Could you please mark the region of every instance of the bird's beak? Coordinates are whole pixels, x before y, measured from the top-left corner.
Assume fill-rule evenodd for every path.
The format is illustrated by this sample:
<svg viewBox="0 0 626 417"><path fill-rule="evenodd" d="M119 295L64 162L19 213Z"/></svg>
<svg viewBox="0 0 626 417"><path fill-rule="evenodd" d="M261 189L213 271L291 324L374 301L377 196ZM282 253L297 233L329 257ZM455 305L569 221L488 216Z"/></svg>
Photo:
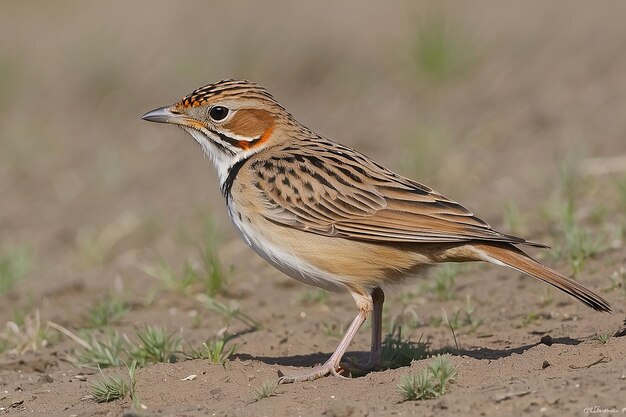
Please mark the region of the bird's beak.
<svg viewBox="0 0 626 417"><path fill-rule="evenodd" d="M181 118L179 114L173 112L172 109L173 106L165 106L150 111L146 113L142 116L142 119L147 121L160 123L181 124Z"/></svg>

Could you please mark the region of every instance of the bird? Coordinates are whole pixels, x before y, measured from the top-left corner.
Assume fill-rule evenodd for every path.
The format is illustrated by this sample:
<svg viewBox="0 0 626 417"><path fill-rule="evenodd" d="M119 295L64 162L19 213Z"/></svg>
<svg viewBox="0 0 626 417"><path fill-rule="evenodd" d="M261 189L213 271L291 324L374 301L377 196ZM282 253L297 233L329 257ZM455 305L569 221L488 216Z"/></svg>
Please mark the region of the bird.
<svg viewBox="0 0 626 417"><path fill-rule="evenodd" d="M431 266L443 263L480 261L511 268L558 288L594 310L611 313L611 307L607 301L579 283L531 258L520 247L548 248L542 244L497 231L466 208L429 187L393 172L357 150L321 136L297 121L264 87L244 79L226 79L198 88L176 103L149 111L141 117L147 121L175 125L188 132L214 164L230 218L246 244L276 269L301 282L332 291L347 291L354 299L358 312L336 349L326 362L302 373L290 376L280 373L280 383L311 381L329 375L342 377L346 367L341 361L355 335L366 319L371 318L371 342L369 359L362 369L381 369L383 288L420 274Z"/></svg>

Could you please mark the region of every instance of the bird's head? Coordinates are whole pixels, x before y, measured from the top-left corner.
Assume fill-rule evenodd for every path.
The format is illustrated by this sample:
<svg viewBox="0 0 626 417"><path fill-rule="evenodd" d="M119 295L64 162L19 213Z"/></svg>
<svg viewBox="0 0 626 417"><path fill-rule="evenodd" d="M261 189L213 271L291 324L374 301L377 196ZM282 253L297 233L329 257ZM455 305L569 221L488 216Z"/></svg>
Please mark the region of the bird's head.
<svg viewBox="0 0 626 417"><path fill-rule="evenodd" d="M197 89L173 105L158 108L144 114L142 118L147 121L177 125L189 133L201 146L204 151L214 162L222 180L230 167L240 160L268 146L277 141L278 133L286 122L290 121L291 117L281 105L263 88L251 82L243 80L225 80Z"/></svg>

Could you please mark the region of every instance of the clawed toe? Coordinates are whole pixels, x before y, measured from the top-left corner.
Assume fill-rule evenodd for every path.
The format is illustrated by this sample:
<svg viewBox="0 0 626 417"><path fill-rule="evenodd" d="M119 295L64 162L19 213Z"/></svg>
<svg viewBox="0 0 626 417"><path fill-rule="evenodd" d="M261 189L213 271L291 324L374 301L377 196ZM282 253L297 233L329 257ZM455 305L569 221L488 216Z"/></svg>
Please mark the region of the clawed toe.
<svg viewBox="0 0 626 417"><path fill-rule="evenodd" d="M329 374L342 379L351 379L342 374L347 373L351 375L355 374L360 376L368 373L388 369L380 362L373 362L369 361L363 364L351 360L347 363L343 362L339 365L326 364L315 367L309 372L299 375L285 375L279 370L279 377L278 384L286 384L298 382L312 381L329 375Z"/></svg>
<svg viewBox="0 0 626 417"><path fill-rule="evenodd" d="M279 377L278 384L286 384L298 382L312 381L326 376L330 374L336 377L348 379L340 373L344 372L344 368L340 366L329 363L325 363L325 364L315 367L310 372L300 375L288 376L279 371Z"/></svg>
<svg viewBox="0 0 626 417"><path fill-rule="evenodd" d="M339 367L335 368L331 368L331 372L330 373L334 376L341 379L349 379L349 378L341 374L347 369L340 365Z"/></svg>
<svg viewBox="0 0 626 417"><path fill-rule="evenodd" d="M340 362L354 336L367 317L368 309L362 307L346 332L339 345L328 360L322 365L314 367L311 371L302 375L292 376L286 376L279 372L279 384L285 384L297 382L312 381L330 374L336 377L345 378L342 374L346 369L340 365Z"/></svg>

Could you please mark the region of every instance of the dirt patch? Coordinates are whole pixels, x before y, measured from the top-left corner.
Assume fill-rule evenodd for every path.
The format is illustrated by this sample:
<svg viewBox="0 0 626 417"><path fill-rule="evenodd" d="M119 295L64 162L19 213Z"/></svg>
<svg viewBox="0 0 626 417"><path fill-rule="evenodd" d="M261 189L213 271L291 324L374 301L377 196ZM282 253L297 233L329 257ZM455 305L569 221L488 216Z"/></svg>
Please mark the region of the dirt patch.
<svg viewBox="0 0 626 417"><path fill-rule="evenodd" d="M591 11L588 4L565 2L529 5L479 1L471 4L388 5L358 2L330 6L263 2L261 6L135 3L119 8L106 4L8 5L0 18L0 37L12 40L0 47L0 243L3 267L16 278L0 295L0 323L7 324L0 346L0 414L75 415L121 415L130 410L143 415L307 415L346 416L406 414L425 415L583 415L594 408L619 410L626 408L626 342L624 336L626 193L626 131L623 116L626 110L625 6L619 1ZM436 399L404 403L396 387L404 375L426 369L430 359L348 380L329 378L277 388L262 400L255 392L282 372L296 372L326 360L357 311L348 294L324 294L279 274L246 248L229 224L211 165L182 132L140 122L143 112L177 99L199 85L225 77L248 77L266 86L301 121L320 133L358 148L393 169L425 183L464 204L496 227L555 247L535 256L604 295L616 311L611 315L599 314L511 270L484 266L439 271L389 289L384 313L385 333L401 324L404 339L427 341L430 349L455 348L447 357L459 370L449 392ZM78 342L46 326L49 320L87 341L95 319L89 316L107 293L106 303L118 317L98 329L116 331L137 345L136 333L146 325L161 326L181 343L174 353L176 363L146 363L136 374L136 397L98 404L88 397L101 372L72 363L82 351ZM228 330L238 348L224 365L189 358L189 352ZM367 326L355 338L348 356L365 358L370 338ZM230 312L220 313L197 295L209 293ZM218 264L225 286L209 280ZM104 375L127 375L122 366L103 370ZM445 324L444 313L456 331Z"/></svg>

